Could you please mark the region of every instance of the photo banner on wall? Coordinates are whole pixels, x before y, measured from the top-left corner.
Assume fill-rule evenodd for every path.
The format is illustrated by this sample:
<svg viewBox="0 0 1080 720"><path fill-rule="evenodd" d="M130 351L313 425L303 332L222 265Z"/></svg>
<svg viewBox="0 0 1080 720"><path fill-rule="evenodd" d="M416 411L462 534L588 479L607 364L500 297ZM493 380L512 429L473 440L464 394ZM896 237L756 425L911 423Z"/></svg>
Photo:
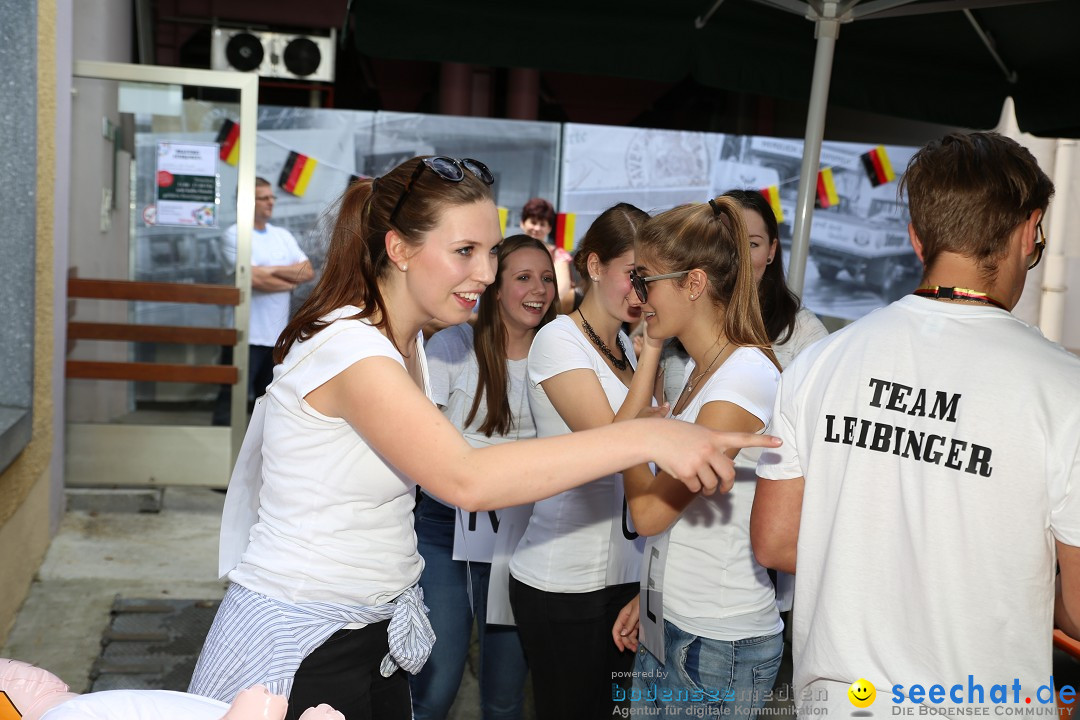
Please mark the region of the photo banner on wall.
<svg viewBox="0 0 1080 720"><path fill-rule="evenodd" d="M217 183L217 167L219 148L218 144L159 142L157 147L156 201L155 224L200 227L217 227L218 190Z"/></svg>
<svg viewBox="0 0 1080 720"><path fill-rule="evenodd" d="M781 247L788 263L804 142L796 139L574 124L565 127L558 212L578 216L573 231L562 238L569 246L581 237L601 212L619 202L628 202L653 215L683 203L701 203L730 189L754 190L765 197L777 217ZM826 141L822 148L816 195L818 205L813 214L803 304L819 315L853 320L915 289L923 270L907 239L908 207L897 195L895 167L904 167L917 148Z"/></svg>

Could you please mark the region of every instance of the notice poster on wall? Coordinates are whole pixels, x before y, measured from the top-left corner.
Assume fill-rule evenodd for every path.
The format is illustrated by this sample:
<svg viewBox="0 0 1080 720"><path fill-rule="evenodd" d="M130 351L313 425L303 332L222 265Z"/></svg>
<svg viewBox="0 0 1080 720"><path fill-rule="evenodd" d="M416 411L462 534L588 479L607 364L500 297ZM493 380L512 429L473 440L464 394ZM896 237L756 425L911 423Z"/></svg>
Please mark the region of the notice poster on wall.
<svg viewBox="0 0 1080 720"><path fill-rule="evenodd" d="M157 142L156 202L155 225L164 225L204 227L217 227L218 201L217 176L218 145L212 144Z"/></svg>

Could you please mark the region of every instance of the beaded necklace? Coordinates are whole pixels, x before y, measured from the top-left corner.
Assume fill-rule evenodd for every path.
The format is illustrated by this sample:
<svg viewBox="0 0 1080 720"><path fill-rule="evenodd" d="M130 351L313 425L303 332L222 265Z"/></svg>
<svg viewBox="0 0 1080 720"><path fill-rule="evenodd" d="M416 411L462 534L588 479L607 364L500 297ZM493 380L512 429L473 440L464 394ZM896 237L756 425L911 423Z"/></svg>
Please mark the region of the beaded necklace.
<svg viewBox="0 0 1080 720"><path fill-rule="evenodd" d="M586 335L618 371L625 371L628 366L628 360L625 349L621 342L620 338L616 335L616 344L622 356L621 360L615 357L610 349L597 334L584 316L579 307L577 311L583 323L582 327Z"/></svg>

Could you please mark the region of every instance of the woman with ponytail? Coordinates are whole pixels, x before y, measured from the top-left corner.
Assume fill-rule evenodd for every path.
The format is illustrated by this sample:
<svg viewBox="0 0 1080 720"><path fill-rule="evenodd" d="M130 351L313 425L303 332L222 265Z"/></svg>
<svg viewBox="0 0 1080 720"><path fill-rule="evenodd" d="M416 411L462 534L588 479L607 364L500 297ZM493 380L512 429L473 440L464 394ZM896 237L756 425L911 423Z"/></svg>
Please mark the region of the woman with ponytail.
<svg viewBox="0 0 1080 720"><path fill-rule="evenodd" d="M242 548L223 547L221 564L231 581L195 669L190 691L230 702L238 691L257 683L289 698L288 720L295 720L305 708L325 702L351 719L406 720L412 712L405 670L415 674L422 667L434 641L418 583L424 563L417 551L412 515L417 484L465 510L486 510L527 503L565 490L617 469L652 460L696 490L729 481L734 469L724 452L732 447L771 444L753 436L717 434L681 423L645 420L566 437L473 448L433 404L420 329L433 318L449 325L465 322L494 276L501 233L488 168L476 160L426 156L409 160L378 179L357 181L345 192L336 213L326 265L316 287L277 341L274 380L263 399L264 417L250 425L244 448L256 447L255 477L234 473L223 519L222 538L245 538Z"/></svg>
<svg viewBox="0 0 1080 720"><path fill-rule="evenodd" d="M475 326L465 323L438 332L426 344L434 400L472 447L482 447L537 436L526 393L526 360L535 333L557 315L557 286L554 265L545 243L527 235L514 235L500 243L495 284L482 296ZM488 588L493 570L490 554L479 558L466 542L469 560L454 560L454 540L465 535L461 511L427 490L415 510L419 552L426 562L420 580L433 629L439 639L426 665L411 681L415 720L441 720L446 718L458 692L466 662L474 618L479 642L479 681L483 720L515 720L521 717L527 666L516 627L487 623ZM493 590L506 587L506 566L501 567L502 581L491 584ZM477 521L486 525L490 518L481 515Z"/></svg>
<svg viewBox="0 0 1080 720"><path fill-rule="evenodd" d="M650 626L638 631L639 602L628 605L612 630L616 646L645 647L637 656L636 679L646 697L670 716L733 715L755 717L775 679L783 651L782 626L767 571L756 562L749 541L749 519L754 496L757 453L731 453L736 467L734 482L724 484L721 495L705 496L687 492L663 471L656 475L644 464L624 472L624 483L633 520L639 532L650 537L642 585L660 592L646 597ZM663 339L677 337L692 358L680 393L671 400L670 417L720 431L762 432L770 422L780 371L762 320L747 231L739 204L724 196L705 203L681 206L651 218L637 237L634 282L646 321L646 343L638 371L656 367Z"/></svg>

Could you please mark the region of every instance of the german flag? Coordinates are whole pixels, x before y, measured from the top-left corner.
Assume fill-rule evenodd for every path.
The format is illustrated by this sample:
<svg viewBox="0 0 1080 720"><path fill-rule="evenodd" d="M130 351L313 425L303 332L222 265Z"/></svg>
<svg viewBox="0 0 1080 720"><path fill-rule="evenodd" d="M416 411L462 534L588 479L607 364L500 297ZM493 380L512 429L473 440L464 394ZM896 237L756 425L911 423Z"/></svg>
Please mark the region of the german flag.
<svg viewBox="0 0 1080 720"><path fill-rule="evenodd" d="M779 197L779 189L778 185L773 185L760 190L761 194L768 202L776 218L777 223L782 224L784 221L784 216Z"/></svg>
<svg viewBox="0 0 1080 720"><path fill-rule="evenodd" d="M505 207L499 206L497 209L500 227L500 232L502 237L506 237L506 229L507 227L509 210Z"/></svg>
<svg viewBox="0 0 1080 720"><path fill-rule="evenodd" d="M558 213L556 220L556 238L555 243L557 247L569 252L573 252L574 242L574 234L576 218L576 213Z"/></svg>
<svg viewBox="0 0 1080 720"><path fill-rule="evenodd" d="M832 169L826 168L819 172L817 182L817 207L824 209L830 207L839 203L839 197L836 190Z"/></svg>
<svg viewBox="0 0 1080 720"><path fill-rule="evenodd" d="M239 131L239 125L226 118L220 129L215 141L219 146L219 158L230 165L234 166L238 165L239 145L238 147Z"/></svg>
<svg viewBox="0 0 1080 720"><path fill-rule="evenodd" d="M291 150L279 178L279 185L283 190L301 198L305 193L311 177L317 164L315 159L298 153Z"/></svg>
<svg viewBox="0 0 1080 720"><path fill-rule="evenodd" d="M888 156L886 149L883 145L879 145L859 157L868 175L873 188L894 181L896 176Z"/></svg>

